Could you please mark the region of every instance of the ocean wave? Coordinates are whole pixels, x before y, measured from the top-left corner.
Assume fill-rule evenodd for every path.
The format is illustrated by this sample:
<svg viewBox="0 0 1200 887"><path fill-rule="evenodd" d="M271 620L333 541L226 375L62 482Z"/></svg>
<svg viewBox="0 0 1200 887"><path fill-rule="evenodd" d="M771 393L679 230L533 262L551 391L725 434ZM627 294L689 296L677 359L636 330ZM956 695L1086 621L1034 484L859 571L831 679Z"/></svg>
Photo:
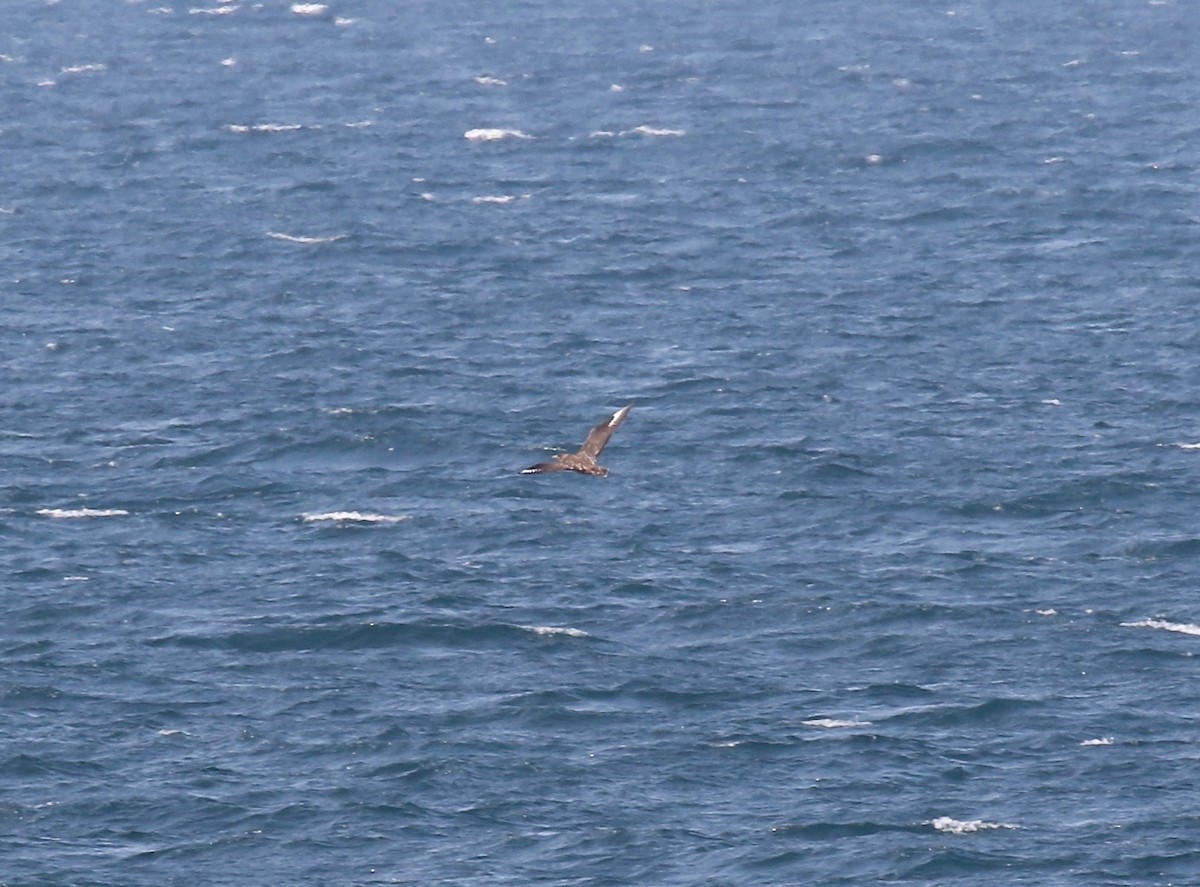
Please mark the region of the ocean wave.
<svg viewBox="0 0 1200 887"><path fill-rule="evenodd" d="M844 720L829 718L815 718L803 721L801 722L804 726L816 727L826 729L839 729L868 726L872 725L870 721L850 720Z"/></svg>
<svg viewBox="0 0 1200 887"><path fill-rule="evenodd" d="M541 636L563 636L577 638L590 637L589 633L579 629L568 627L522 625L517 628Z"/></svg>
<svg viewBox="0 0 1200 887"><path fill-rule="evenodd" d="M305 128L302 124L226 124L224 127L227 131L240 134L245 133L269 133L292 132L301 130Z"/></svg>
<svg viewBox="0 0 1200 887"><path fill-rule="evenodd" d="M290 235L282 232L268 231L265 236L274 239L294 243L307 245L332 243L346 238L349 235L341 234L319 237L315 236L295 235Z"/></svg>
<svg viewBox="0 0 1200 887"><path fill-rule="evenodd" d="M469 130L464 133L464 138L470 141L496 141L510 139L529 140L534 138L521 130L504 128L478 128Z"/></svg>
<svg viewBox="0 0 1200 887"><path fill-rule="evenodd" d="M681 129L656 128L644 125L640 125L631 129L618 131L614 130L594 130L589 134L589 138L614 138L628 136L663 137L681 137L686 135L686 131Z"/></svg>
<svg viewBox="0 0 1200 887"><path fill-rule="evenodd" d="M366 513L355 511L336 511L321 513L303 513L302 518L305 523L322 522L346 522L369 523L392 524L402 522L411 519L411 515L392 515L373 513Z"/></svg>
<svg viewBox="0 0 1200 887"><path fill-rule="evenodd" d="M106 70L106 65L98 63L93 64L83 64L64 67L60 70L60 74L75 74L100 72Z"/></svg>
<svg viewBox="0 0 1200 887"><path fill-rule="evenodd" d="M129 512L123 509L100 509L86 508L74 509L44 508L37 511L37 515L58 519L70 519L127 516Z"/></svg>
<svg viewBox="0 0 1200 887"><path fill-rule="evenodd" d="M651 137L681 137L686 135L686 131L681 129L658 128L645 125L640 125L630 130L622 131L620 135L639 135Z"/></svg>
<svg viewBox="0 0 1200 887"><path fill-rule="evenodd" d="M1021 827L1014 824L990 822L980 819L965 821L956 820L948 816L941 816L926 823L941 832L957 835L961 835L973 833L980 831L1005 829L1014 830Z"/></svg>
<svg viewBox="0 0 1200 887"><path fill-rule="evenodd" d="M1120 627L1132 627L1157 629L1194 636L1200 636L1200 625L1184 623L1178 623L1155 619L1147 619L1134 622L1121 622Z"/></svg>
<svg viewBox="0 0 1200 887"><path fill-rule="evenodd" d="M591 634L575 628L490 622L455 624L435 622L345 622L334 620L327 624L209 626L195 631L173 632L151 639L152 646L174 646L198 649L220 649L259 653L307 650L348 650L425 647L457 649L508 649L533 642L530 635L548 638L591 638Z"/></svg>

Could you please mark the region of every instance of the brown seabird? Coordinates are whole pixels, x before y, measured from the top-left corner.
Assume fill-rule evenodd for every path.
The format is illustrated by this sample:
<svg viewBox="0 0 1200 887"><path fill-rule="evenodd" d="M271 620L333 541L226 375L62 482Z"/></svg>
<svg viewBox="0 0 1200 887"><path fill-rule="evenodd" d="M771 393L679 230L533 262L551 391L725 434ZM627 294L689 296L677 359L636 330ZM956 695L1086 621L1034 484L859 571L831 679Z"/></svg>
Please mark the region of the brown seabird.
<svg viewBox="0 0 1200 887"><path fill-rule="evenodd" d="M539 463L523 470L521 474L532 474L568 470L595 476L607 476L608 469L597 464L596 460L616 429L623 421L634 404L629 404L619 410L609 419L599 424L591 430L585 442L578 452L571 454L562 454L554 456L553 461Z"/></svg>

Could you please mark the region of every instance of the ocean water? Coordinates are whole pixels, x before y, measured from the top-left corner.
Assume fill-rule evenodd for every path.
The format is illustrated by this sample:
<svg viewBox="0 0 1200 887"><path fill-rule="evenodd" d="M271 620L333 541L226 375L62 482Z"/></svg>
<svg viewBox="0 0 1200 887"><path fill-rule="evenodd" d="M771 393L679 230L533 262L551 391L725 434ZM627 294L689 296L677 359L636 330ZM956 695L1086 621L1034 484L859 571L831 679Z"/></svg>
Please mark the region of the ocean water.
<svg viewBox="0 0 1200 887"><path fill-rule="evenodd" d="M1200 82L1194 69L1200 22L1185 0L1053 3L542 0L298 4L11 0L0 39L0 577L0 885L821 885L1179 885L1199 883L1200 401ZM602 456L610 476L519 475L628 402L635 407Z"/></svg>

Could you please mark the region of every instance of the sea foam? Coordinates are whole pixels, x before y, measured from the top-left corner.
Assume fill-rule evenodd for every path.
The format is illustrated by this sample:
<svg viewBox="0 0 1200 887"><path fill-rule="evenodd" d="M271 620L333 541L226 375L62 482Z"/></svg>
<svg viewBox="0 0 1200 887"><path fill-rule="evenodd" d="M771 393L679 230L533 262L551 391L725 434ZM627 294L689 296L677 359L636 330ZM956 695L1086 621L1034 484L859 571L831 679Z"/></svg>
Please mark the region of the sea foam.
<svg viewBox="0 0 1200 887"><path fill-rule="evenodd" d="M470 141L497 141L507 139L532 139L533 137L520 130L500 128L479 128L469 130L464 133L464 138Z"/></svg>
<svg viewBox="0 0 1200 887"><path fill-rule="evenodd" d="M352 522L390 524L397 523L411 519L411 515L391 515L353 511L337 511L321 513L302 513L302 520L307 523L328 521L333 522Z"/></svg>
<svg viewBox="0 0 1200 887"><path fill-rule="evenodd" d="M320 237L299 235L290 235L282 232L268 231L265 236L274 239L294 243L307 245L332 243L344 239L348 235L340 234Z"/></svg>
<svg viewBox="0 0 1200 887"><path fill-rule="evenodd" d="M105 517L124 516L130 513L125 509L98 509L88 508L72 509L44 508L37 511L38 515L59 519L98 518Z"/></svg>
<svg viewBox="0 0 1200 887"><path fill-rule="evenodd" d="M1009 829L1019 829L1018 825L1006 823L996 823L978 819L966 821L957 820L947 816L942 816L929 821L929 825L941 832L957 835L962 835L986 830Z"/></svg>
<svg viewBox="0 0 1200 887"><path fill-rule="evenodd" d="M588 633L579 629L567 627L522 625L518 627L525 631L531 632L540 636L563 636L577 638L589 637Z"/></svg>
<svg viewBox="0 0 1200 887"><path fill-rule="evenodd" d="M851 720L842 720L830 718L814 718L802 722L803 725L813 727L828 729L840 729L866 726L870 726L871 722L867 721Z"/></svg>
<svg viewBox="0 0 1200 887"><path fill-rule="evenodd" d="M1147 619L1134 622L1126 622L1120 623L1120 627L1140 627L1157 629L1195 636L1200 636L1200 625L1184 623L1178 623L1155 619Z"/></svg>

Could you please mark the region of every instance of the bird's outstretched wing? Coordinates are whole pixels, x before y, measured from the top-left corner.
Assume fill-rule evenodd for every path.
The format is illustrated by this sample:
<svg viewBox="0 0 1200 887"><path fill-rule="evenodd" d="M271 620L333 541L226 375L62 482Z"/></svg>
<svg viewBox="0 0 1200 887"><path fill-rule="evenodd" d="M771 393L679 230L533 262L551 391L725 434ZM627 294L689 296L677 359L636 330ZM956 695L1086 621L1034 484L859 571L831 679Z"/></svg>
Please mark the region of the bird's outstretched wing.
<svg viewBox="0 0 1200 887"><path fill-rule="evenodd" d="M593 428L582 447L578 452L593 459L597 458L608 442L612 435L632 408L633 404L629 404L619 410L609 419Z"/></svg>
<svg viewBox="0 0 1200 887"><path fill-rule="evenodd" d="M521 474L543 473L557 471L566 470L566 466L559 462L555 461L539 463L522 470Z"/></svg>

